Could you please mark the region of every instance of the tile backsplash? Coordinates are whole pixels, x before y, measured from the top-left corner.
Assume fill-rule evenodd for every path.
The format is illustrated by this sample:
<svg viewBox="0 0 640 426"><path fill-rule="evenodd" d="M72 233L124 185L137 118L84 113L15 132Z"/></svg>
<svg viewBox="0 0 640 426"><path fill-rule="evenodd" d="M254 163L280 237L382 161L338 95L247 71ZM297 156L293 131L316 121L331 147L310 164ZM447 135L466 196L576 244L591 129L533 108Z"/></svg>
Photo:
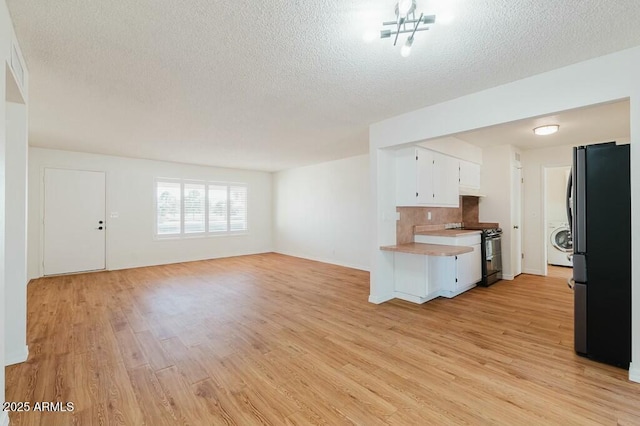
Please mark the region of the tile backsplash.
<svg viewBox="0 0 640 426"><path fill-rule="evenodd" d="M396 211L400 213L400 220L397 221L396 238L396 244L403 244L413 242L414 234L414 226L421 225L432 226L434 230L445 229L445 225L457 224L472 223L478 223L479 219L479 211L478 207L479 201L479 197L467 196L461 196L460 207L456 208L432 207L397 207ZM428 212L431 212L431 220L428 220Z"/></svg>

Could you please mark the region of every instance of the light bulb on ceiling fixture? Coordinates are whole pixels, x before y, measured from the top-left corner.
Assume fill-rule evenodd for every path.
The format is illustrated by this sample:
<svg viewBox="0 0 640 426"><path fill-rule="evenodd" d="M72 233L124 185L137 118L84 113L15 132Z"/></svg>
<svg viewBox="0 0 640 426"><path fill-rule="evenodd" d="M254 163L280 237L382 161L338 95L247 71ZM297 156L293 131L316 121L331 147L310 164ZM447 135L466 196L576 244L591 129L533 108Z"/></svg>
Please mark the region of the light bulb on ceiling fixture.
<svg viewBox="0 0 640 426"><path fill-rule="evenodd" d="M407 57L410 55L413 41L413 38L411 37L409 38L408 38L406 42L402 47L400 52L402 57Z"/></svg>
<svg viewBox="0 0 640 426"><path fill-rule="evenodd" d="M397 5L397 9L399 17L405 17L415 8L415 4L414 0L399 0Z"/></svg>
<svg viewBox="0 0 640 426"><path fill-rule="evenodd" d="M533 129L534 134L536 135L543 136L550 135L556 133L559 129L559 125L548 125L544 126L540 126Z"/></svg>

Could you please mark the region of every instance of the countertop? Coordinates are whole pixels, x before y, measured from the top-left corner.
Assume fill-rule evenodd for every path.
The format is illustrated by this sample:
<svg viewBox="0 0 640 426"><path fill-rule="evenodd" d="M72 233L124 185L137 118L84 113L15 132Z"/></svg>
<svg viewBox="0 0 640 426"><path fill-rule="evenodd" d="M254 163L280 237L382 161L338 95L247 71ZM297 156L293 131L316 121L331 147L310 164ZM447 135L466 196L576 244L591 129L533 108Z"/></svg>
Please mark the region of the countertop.
<svg viewBox="0 0 640 426"><path fill-rule="evenodd" d="M470 235L475 234L480 234L481 232L480 230L458 229L442 229L440 230L418 231L413 234L416 235L438 236L449 237L454 237Z"/></svg>
<svg viewBox="0 0 640 426"><path fill-rule="evenodd" d="M429 256L454 256L466 253L472 252L474 248L467 246L456 246L435 244L413 243L407 243L409 244L404 244L389 246L384 246L380 247L381 250L398 252ZM471 232L477 232L476 230Z"/></svg>

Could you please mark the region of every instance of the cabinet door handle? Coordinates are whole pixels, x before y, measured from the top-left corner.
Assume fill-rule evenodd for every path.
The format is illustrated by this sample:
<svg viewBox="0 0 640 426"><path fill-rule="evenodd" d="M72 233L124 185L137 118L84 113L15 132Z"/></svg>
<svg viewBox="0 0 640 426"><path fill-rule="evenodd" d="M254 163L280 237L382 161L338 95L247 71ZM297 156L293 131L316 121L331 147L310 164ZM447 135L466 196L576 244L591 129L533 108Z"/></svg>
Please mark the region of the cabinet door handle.
<svg viewBox="0 0 640 426"><path fill-rule="evenodd" d="M513 228L515 229L519 229L519 226L518 225L514 225Z"/></svg>

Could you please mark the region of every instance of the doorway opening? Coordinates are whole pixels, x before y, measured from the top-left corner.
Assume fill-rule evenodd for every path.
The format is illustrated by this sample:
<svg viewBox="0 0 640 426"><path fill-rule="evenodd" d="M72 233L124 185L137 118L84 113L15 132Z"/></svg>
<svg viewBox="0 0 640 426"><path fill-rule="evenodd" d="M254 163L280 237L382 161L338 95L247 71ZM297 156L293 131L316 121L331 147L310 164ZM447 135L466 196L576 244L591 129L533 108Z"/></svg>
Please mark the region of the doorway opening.
<svg viewBox="0 0 640 426"><path fill-rule="evenodd" d="M544 217L545 247L547 274L568 279L572 276L573 256L573 243L568 215L568 203L570 202L567 187L572 166L568 165L545 167L544 174Z"/></svg>

